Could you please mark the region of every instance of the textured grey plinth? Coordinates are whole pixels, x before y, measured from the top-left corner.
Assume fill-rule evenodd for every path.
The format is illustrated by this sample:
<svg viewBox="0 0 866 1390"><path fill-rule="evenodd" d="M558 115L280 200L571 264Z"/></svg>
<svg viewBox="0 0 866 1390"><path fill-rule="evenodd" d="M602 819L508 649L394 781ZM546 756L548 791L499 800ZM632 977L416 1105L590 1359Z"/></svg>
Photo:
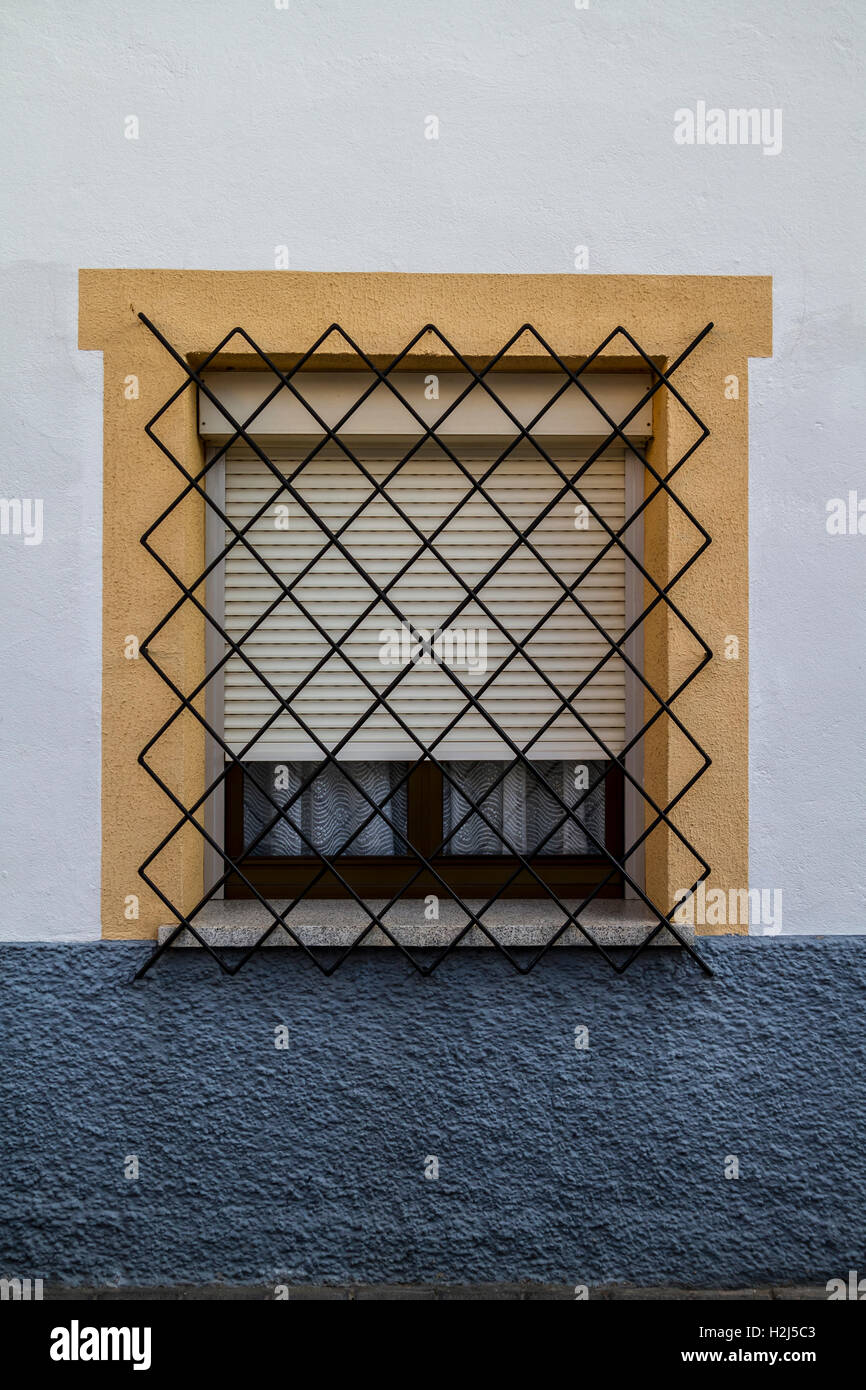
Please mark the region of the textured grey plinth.
<svg viewBox="0 0 866 1390"><path fill-rule="evenodd" d="M298 905L288 919L293 931L309 946L345 947L355 941L369 921L353 900L312 900ZM536 947L547 943L563 922L563 914L551 901L515 899L496 904L483 917L484 924L502 945ZM212 901L192 922L210 945L244 948L254 944L274 920L257 900ZM407 946L439 948L452 942L469 918L454 902L440 900L438 921L426 921L424 899L412 899L396 905L382 919L397 941ZM657 922L641 902L608 899L591 903L580 915L582 923L597 941L607 946L632 946L641 943ZM578 929L571 926L557 939L556 946L586 946L590 944ZM492 946L488 937L473 925L458 944L462 947ZM378 927L372 926L361 944L367 947L390 946L390 940ZM289 934L277 926L263 945L268 946L295 946ZM172 945L196 948L199 944L189 931L183 930ZM677 946L677 940L668 930L661 930L651 945ZM176 923L159 928L160 943L176 928ZM370 909L380 914L387 900L371 900ZM466 900L471 912L479 911L484 900ZM678 929L686 939L692 940L692 929L684 926ZM288 906L288 899L273 904L278 913ZM570 912L580 906L577 900L565 901Z"/></svg>

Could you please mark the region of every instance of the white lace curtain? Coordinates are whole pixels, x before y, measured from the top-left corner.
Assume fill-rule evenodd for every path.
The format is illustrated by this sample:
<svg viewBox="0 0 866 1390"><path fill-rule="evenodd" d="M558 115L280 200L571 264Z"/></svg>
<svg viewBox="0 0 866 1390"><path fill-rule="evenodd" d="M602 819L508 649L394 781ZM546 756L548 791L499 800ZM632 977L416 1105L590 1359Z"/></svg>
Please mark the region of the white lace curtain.
<svg viewBox="0 0 866 1390"><path fill-rule="evenodd" d="M330 855L340 849L349 836L374 810L337 765L327 764L287 812L319 852ZM277 812L261 789L266 788L273 802L284 807L317 765L312 762L288 764L245 763L244 829L246 845L250 843ZM358 762L347 765L352 777L399 831L406 828L406 783L387 800L388 794L406 772L406 763ZM379 814L352 841L345 853L355 855L390 855L407 853L404 843ZM253 854L265 856L294 856L312 854L311 846L283 819L258 844Z"/></svg>
<svg viewBox="0 0 866 1390"><path fill-rule="evenodd" d="M513 767L481 803L489 825L475 812L468 816L470 800L479 801L500 775L505 763L492 761L443 763L456 787L443 777L443 835L455 830L444 851L452 855L501 855L510 853L499 832L517 852L550 855L576 855L598 853L586 830L604 842L604 762L587 763L589 794L574 785L575 763L543 761L532 765L569 808L585 796L575 815L541 844L563 813L560 804L534 773L522 766ZM295 856L313 853L307 840L321 853L333 855L373 810L338 765L328 764L288 811L306 840L285 821L278 822L256 846L255 856ZM394 855L408 852L401 837L406 831L407 798L405 783L388 798L408 768L406 763L357 762L347 765L353 779L388 816L391 826L378 814L352 841L345 853L359 855ZM317 765L310 763L279 764L245 763L244 827L246 844L250 844L276 813L264 789L278 806L285 806Z"/></svg>
<svg viewBox="0 0 866 1390"><path fill-rule="evenodd" d="M550 855L577 855L599 853L582 826L589 828L599 841L604 842L604 786L598 784L606 764L597 762L579 765L586 768L588 789L575 789L575 763L543 760L532 764L532 771L521 765L512 768L482 802L483 793L493 786L506 764L501 762L480 761L442 764L448 772L481 808L490 826L475 811L466 819L471 802L445 778L443 790L443 821L445 834L455 829L447 850L454 855L501 855L511 853L496 830L501 830L510 847L522 853ZM536 771L569 809L585 796L575 813L542 844L541 843L566 812L537 775Z"/></svg>

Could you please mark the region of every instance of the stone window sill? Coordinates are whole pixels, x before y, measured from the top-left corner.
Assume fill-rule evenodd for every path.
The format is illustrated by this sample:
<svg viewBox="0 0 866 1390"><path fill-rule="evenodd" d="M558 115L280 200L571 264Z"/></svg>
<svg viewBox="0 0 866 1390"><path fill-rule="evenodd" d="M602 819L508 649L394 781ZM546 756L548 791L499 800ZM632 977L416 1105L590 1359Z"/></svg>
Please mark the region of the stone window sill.
<svg viewBox="0 0 866 1390"><path fill-rule="evenodd" d="M540 900L511 899L494 905L484 916L484 921L503 946L538 948L550 939L562 922L562 914L554 904ZM352 944L368 921L353 900L321 900L305 901L289 917L293 930L308 946L343 947ZM274 919L257 900L223 900L211 902L194 920L194 925L209 945L244 948L254 944ZM391 909L384 920L395 938L406 946L438 948L449 944L468 918L455 903L440 901L439 921L424 921L424 899L403 901ZM606 946L633 946L640 943L657 921L640 901L608 899L591 903L581 914L581 921L598 942ZM557 941L557 947L590 945L578 930L571 926ZM481 930L473 926L459 944L463 947L491 947ZM293 947L296 943L278 927L264 943L266 947ZM388 938L375 926L362 943L367 947L391 946ZM676 938L664 929L653 939L652 946L678 946ZM172 945L180 947L198 947L198 941L185 930ZM176 928L176 923L159 927L160 943ZM693 928L686 926L678 928L686 940L693 940ZM378 913L384 908L386 900L370 901L370 907ZM483 900L466 900L472 912L482 908ZM272 903L278 913L288 906L288 899ZM579 907L579 901L564 900L569 911Z"/></svg>

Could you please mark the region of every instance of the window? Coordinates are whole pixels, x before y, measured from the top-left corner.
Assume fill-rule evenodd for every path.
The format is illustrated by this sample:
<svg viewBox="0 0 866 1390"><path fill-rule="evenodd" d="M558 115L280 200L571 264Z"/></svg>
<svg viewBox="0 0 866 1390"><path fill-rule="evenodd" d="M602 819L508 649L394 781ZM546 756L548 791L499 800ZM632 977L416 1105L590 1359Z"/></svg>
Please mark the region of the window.
<svg viewBox="0 0 866 1390"><path fill-rule="evenodd" d="M433 423L468 389L435 441L425 440L399 400L379 386L356 412L351 408L370 383L361 373L307 373L298 379L298 393L331 428L349 413L338 442L312 433L300 401L285 399L253 425L254 443L213 444L207 486L229 522L211 519L211 555L225 554L209 586L209 604L236 651L216 631L210 648L214 667L228 657L212 690L208 718L241 762L229 770L222 807L215 799L213 826L233 860L245 854L244 871L225 882L225 896L338 897L350 892L414 897L451 890L462 897L575 895L624 896L623 878L609 864L623 855L627 795L621 770L615 763L636 724L636 683L615 647L640 609L639 572L627 556L641 553L641 521L628 528L627 551L616 540L640 500L641 468L622 446L600 448L586 404L558 375L496 374L490 388L538 442L527 443L491 398L456 371L435 376L399 372L399 395ZM271 382L212 373L207 383L235 418L247 418L271 389ZM622 415L648 390L644 374L595 378ZM202 430L215 440L224 423L211 403L201 400ZM635 431L646 436L648 412L641 413ZM212 872L219 878L223 862L214 854ZM625 649L639 659L639 640Z"/></svg>
<svg viewBox="0 0 866 1390"><path fill-rule="evenodd" d="M677 943L696 953L670 919L683 890L737 888L748 883L748 378L749 358L771 355L771 282L768 277L330 274L102 269L80 272L79 345L104 354L102 773L102 927L105 938L159 939L141 975L173 944L204 944L224 970L236 969L221 947L245 943L338 946L391 943L426 973L411 944L441 946L440 960L457 944L489 944L510 957L509 945L538 946L527 970L553 945L629 946L623 970L649 945ZM225 776L236 755L221 747L225 699L214 613L224 612L225 563L205 561L225 550L225 524L212 511L216 451L241 437L206 386L216 373L232 396L227 413L254 426L253 442L299 444L321 432L322 407L339 387L329 422L340 418L339 399L379 368L400 393L402 369L411 368L423 396L409 412L385 390L352 413L353 437L369 442L417 437L417 419L448 411L450 443L496 441L507 435L510 417L480 395L454 406L459 367L509 379L520 420L535 419L530 392L562 370L577 387L540 415L531 435L588 447L624 445L617 423L639 442L638 470L626 469L627 516L640 512L644 537L629 523L624 540L643 563L625 566L626 611L639 617L621 652L626 666L625 719L635 745L623 756L625 863L637 902L597 904L592 898L489 909L476 899L467 936L460 910L430 936L414 909L396 937L367 897L320 905L308 936L293 931L292 907L271 901L213 903L227 851ZM461 791L446 787L445 766L483 777L507 759L489 749L483 758L442 758L443 835L454 829L452 867L480 846L486 869L496 869L491 826L470 842L454 826ZM391 800L409 835L430 799L407 781L404 810L396 787ZM739 639L738 660L724 659L728 634ZM357 837L368 863L379 845ZM133 377L141 389L136 395L116 388ZM328 972L337 965L313 953L314 964ZM392 823L394 848L403 834L399 818ZM305 405L292 392L302 373ZM502 816L495 789L485 803ZM582 396L590 388L603 416Z"/></svg>

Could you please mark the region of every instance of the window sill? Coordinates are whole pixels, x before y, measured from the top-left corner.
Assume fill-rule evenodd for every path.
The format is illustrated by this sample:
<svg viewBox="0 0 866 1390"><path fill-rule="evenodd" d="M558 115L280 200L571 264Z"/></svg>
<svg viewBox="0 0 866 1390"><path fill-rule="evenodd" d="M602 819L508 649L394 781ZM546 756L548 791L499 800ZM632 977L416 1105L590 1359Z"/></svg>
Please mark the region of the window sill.
<svg viewBox="0 0 866 1390"><path fill-rule="evenodd" d="M511 899L494 905L484 916L484 922L503 946L536 948L545 944L560 926L564 915L554 904L536 900ZM294 932L309 946L341 948L353 944L365 925L364 915L353 900L322 900L302 902L289 917ZM255 899L213 901L194 920L194 925L210 946L246 948L254 944L274 919ZM593 902L581 914L581 922L599 943L608 946L632 946L640 944L658 920L639 900L606 899ZM439 948L448 945L468 919L457 904L441 901L439 921L424 921L424 899L396 904L384 918L395 939L405 946ZM587 939L572 925L557 940L556 946L589 946ZM463 947L490 947L490 941L473 925L459 944ZM263 945L267 947L293 947L297 945L285 931L276 927ZM363 941L365 947L391 946L389 939L374 926ZM176 947L197 947L200 943L185 929L172 944ZM664 929L654 939L651 946L678 946L676 938ZM159 943L165 941L177 924L159 927ZM684 939L693 940L693 928L685 925L678 928ZM387 900L369 901L373 911L380 912ZM483 900L466 899L472 911L482 908ZM287 899L271 904L280 913L289 903ZM580 906L577 900L562 900L570 911Z"/></svg>

